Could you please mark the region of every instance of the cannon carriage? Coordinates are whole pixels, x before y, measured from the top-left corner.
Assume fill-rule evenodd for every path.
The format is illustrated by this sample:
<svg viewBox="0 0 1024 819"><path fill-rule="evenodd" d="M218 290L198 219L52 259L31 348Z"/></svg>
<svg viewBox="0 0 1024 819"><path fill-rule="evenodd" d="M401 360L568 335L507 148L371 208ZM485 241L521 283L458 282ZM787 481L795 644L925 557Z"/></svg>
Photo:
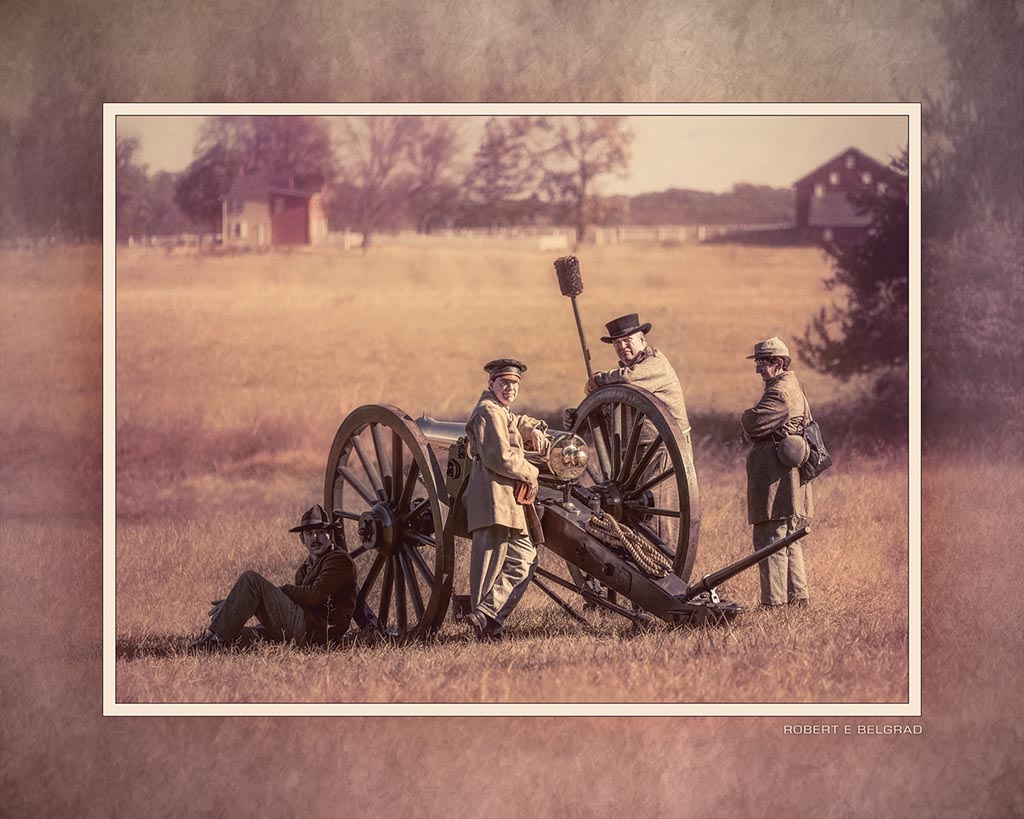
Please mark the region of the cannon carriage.
<svg viewBox="0 0 1024 819"><path fill-rule="evenodd" d="M532 539L564 560L569 578L539 566L533 582L575 618L582 619L549 585L582 597L587 604L610 610L644 626L659 620L673 626L725 621L737 615L741 607L719 601L714 587L807 534L806 528L690 584L700 533L700 501L689 434L656 396L633 385L619 384L595 389L577 408L571 430L548 430L554 441L546 454L526 452L540 473L537 499L526 508ZM363 630L404 641L429 637L437 632L451 608L457 615L466 596L455 594L457 544L468 536L462 499L472 461L463 422L439 421L425 416L416 419L389 403L360 406L343 420L331 446L325 472L324 507L333 511L339 539L356 561L360 578L354 622ZM563 294L571 295L588 372L591 368L574 295L583 290L576 265L568 289L563 283L561 260L555 262Z"/></svg>
<svg viewBox="0 0 1024 819"><path fill-rule="evenodd" d="M693 584L689 584L700 534L700 511L696 479L689 442L657 398L636 386L618 385L596 390L580 405L573 430L554 430L550 454L527 453L541 473L535 506L539 528L530 534L566 562L568 578L539 567L534 583L577 617L549 583L642 625L657 620L676 626L730 620L741 608L718 600L714 587L806 534L806 528ZM467 536L461 502L471 463L463 423L413 418L393 405L360 406L342 422L331 448L325 478L325 507L334 510L340 539L359 565L359 588L355 621L360 628L402 640L431 637L441 626L453 602L457 544ZM651 464L666 464L652 474Z"/></svg>

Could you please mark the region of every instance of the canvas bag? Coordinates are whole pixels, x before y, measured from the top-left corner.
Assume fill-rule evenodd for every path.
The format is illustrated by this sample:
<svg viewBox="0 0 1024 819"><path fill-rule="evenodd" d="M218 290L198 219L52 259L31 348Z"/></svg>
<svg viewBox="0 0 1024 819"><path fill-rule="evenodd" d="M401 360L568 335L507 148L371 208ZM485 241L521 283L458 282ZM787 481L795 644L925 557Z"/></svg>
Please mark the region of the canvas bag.
<svg viewBox="0 0 1024 819"><path fill-rule="evenodd" d="M833 461L824 444L819 425L813 420L805 395L806 421L802 434L808 443L809 454L806 460L799 468L801 483L807 483L832 466Z"/></svg>

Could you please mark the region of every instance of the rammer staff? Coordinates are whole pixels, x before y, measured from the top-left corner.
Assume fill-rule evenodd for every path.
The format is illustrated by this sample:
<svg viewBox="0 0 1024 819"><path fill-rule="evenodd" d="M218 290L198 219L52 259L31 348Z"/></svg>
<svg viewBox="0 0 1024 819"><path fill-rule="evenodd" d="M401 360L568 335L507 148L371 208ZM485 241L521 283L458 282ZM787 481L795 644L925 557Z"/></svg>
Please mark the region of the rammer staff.
<svg viewBox="0 0 1024 819"><path fill-rule="evenodd" d="M593 376L590 352L585 340L583 328L576 298L583 290L582 278L577 257L573 256L557 258L554 264L559 285L562 295L570 297L573 309L587 372L589 378Z"/></svg>

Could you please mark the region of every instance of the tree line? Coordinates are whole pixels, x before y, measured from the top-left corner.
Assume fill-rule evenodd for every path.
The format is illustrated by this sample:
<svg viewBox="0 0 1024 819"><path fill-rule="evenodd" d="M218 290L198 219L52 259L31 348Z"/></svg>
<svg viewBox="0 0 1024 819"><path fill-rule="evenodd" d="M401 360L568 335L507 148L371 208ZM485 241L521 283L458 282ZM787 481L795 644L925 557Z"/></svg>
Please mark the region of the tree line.
<svg viewBox="0 0 1024 819"><path fill-rule="evenodd" d="M602 177L627 171L633 136L624 117L585 116L489 118L473 157L465 158L465 122L453 117L383 116L326 117L294 116L220 116L210 118L202 127L192 163L173 180L173 203L196 229L214 231L220 227L221 202L239 174L291 175L323 187L329 224L362 233L364 246L369 246L376 232L401 226L427 232L442 226L500 227L545 221L574 225L578 237L605 214L596 187ZM173 215L163 225L152 221L152 201L168 193L168 180L160 173L150 179L137 162L138 142L129 136L118 141L118 222L121 235L179 226Z"/></svg>
<svg viewBox="0 0 1024 819"><path fill-rule="evenodd" d="M366 247L376 232L406 227L425 234L441 228L497 228L537 224L572 225L579 240L589 225L619 223L637 224L786 222L792 218L792 191L738 184L727 194L673 190L630 197L600 195L600 180L628 170L633 136L624 117L491 117L484 124L474 153L468 154L467 143L472 137L464 119L452 117L385 116L329 117L288 116L230 117L211 117L201 129L192 164L178 175L159 173L151 176L137 163L138 140L123 136L117 143L118 231L120 237L179 233L189 229L212 233L220 229L222 199L238 174L290 175L325 189L328 220L333 229L361 232Z"/></svg>

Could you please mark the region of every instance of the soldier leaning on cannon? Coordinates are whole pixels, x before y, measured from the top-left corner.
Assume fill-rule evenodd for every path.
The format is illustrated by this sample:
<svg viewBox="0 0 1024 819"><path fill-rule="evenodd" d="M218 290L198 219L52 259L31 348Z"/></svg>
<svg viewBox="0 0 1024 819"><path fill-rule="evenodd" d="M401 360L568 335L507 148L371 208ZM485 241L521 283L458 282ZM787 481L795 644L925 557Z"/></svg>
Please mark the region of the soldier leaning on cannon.
<svg viewBox="0 0 1024 819"><path fill-rule="evenodd" d="M682 433L684 443L688 443L690 427L681 384L674 368L665 355L648 344L646 336L652 329L651 322L641 323L637 314L626 314L605 324L609 335L601 337L602 342L612 344L619 359L617 369L594 373L588 380L584 389L588 395L599 387L617 384L630 384L646 390L663 402ZM654 507L678 509L678 494L675 480L665 480L654 488ZM674 545L678 537L678 519L659 516L652 521L656 534L666 543ZM663 451L652 462L645 473L645 478L661 474L670 464L667 451ZM657 434L652 424L647 423L641 437L641 445L650 443ZM569 428L575 421L575 410L567 409L563 416L563 422Z"/></svg>
<svg viewBox="0 0 1024 819"><path fill-rule="evenodd" d="M309 554L296 571L295 583L277 586L256 572L249 570L242 573L225 599L214 601L210 611L211 621L204 635L189 646L190 651L207 651L248 644L260 639L303 644L327 645L339 640L348 628L356 604L356 571L353 560L345 550L335 548L332 522L322 506L315 505L304 513L298 526L291 528ZM253 616L261 624L256 628L244 626Z"/></svg>
<svg viewBox="0 0 1024 819"><path fill-rule="evenodd" d="M516 400L522 375L527 369L526 365L514 359L499 359L484 365L488 375L488 388L482 394L466 426L473 461L464 498L472 541L470 568L471 612L466 618L479 639L500 639L504 622L526 590L537 564L537 551L529 536L523 507L517 500L517 487L520 492L520 499L531 503L538 486L538 469L527 461L524 452L526 447L544 453L549 445L546 422L510 412L510 406Z"/></svg>
<svg viewBox="0 0 1024 819"><path fill-rule="evenodd" d="M801 483L799 465L807 453L789 453L785 448L791 444L807 446L799 434L809 414L809 407L797 377L790 369L791 358L787 347L777 336L755 343L753 355L746 357L755 361L755 370L764 382L764 391L758 403L741 414L741 427L746 439L752 445L746 460L748 523L753 524L753 544L755 551L799 529L814 514L811 482ZM759 564L762 606L809 605L807 583L801 543L795 542Z"/></svg>

